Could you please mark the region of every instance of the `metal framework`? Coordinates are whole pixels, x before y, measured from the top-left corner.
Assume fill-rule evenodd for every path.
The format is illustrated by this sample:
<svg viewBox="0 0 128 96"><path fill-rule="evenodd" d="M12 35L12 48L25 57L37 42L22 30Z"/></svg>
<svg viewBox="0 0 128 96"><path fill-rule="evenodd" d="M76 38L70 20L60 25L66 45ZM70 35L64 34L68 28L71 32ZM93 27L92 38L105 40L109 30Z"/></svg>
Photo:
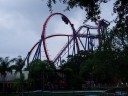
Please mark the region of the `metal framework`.
<svg viewBox="0 0 128 96"><path fill-rule="evenodd" d="M45 54L46 58L49 62L53 62L54 64L58 64L58 61L60 65L61 63L62 57L64 56L73 55L77 54L80 50L94 50L94 48L95 44L93 43L94 39L97 39L99 43L98 42L99 46L101 44L100 35L104 33L105 32L107 32L107 27L109 24L107 21L103 20L99 21L98 27L97 27L86 25L81 26L77 29L79 30L75 30L74 26L68 18L64 15L60 13L54 13L49 16L48 17L44 23L42 33L41 38L31 49L28 53L27 57L26 58L27 64L31 63L30 62L29 58L30 58L32 51L36 48L35 54L34 55L32 61L39 59L40 61L42 58L41 56L42 52L41 54L42 47L40 46L44 45L43 46L44 53L42 54ZM51 18L52 17L56 15L60 15L65 24L66 24L70 26L72 30L72 34L67 35L65 34L55 34L47 36L46 35L46 27L48 23ZM60 36L58 37L63 36L64 36L68 38L67 42L54 58L55 59L51 60L47 50L46 41L47 39L51 38ZM90 30L98 30L98 34L95 34L97 35L91 33ZM79 33L84 29L86 30L82 33Z"/></svg>

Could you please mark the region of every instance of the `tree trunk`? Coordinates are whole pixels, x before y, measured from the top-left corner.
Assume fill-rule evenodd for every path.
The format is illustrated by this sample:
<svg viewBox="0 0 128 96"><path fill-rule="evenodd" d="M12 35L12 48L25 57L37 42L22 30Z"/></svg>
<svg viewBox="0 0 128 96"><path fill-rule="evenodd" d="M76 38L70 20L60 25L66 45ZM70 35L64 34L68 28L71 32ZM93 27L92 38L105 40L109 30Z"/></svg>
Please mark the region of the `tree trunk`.
<svg viewBox="0 0 128 96"><path fill-rule="evenodd" d="M5 77L7 76L3 76L3 90L2 90L5 95Z"/></svg>

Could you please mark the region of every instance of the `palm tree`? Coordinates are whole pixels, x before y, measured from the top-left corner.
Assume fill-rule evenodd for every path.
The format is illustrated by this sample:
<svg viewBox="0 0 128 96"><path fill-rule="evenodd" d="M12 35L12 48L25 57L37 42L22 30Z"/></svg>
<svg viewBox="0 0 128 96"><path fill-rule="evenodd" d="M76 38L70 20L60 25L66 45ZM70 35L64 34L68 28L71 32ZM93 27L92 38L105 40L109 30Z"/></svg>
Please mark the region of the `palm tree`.
<svg viewBox="0 0 128 96"><path fill-rule="evenodd" d="M9 57L4 57L6 58L0 58L0 74L3 76L4 80L7 74L7 72L12 72L12 70L10 64L10 63L14 62L14 59L10 60L9 61Z"/></svg>
<svg viewBox="0 0 128 96"><path fill-rule="evenodd" d="M15 61L15 65L10 66L13 67L11 68L15 70L15 74L19 73L20 75L20 77L17 81L19 87L21 87L21 91L23 91L23 86L22 85L24 84L22 84L24 80L25 76L24 78L23 69L23 68L25 64L25 63L21 56L17 56L19 57L14 59Z"/></svg>
<svg viewBox="0 0 128 96"><path fill-rule="evenodd" d="M8 72L10 73L11 72L12 74L12 67L10 65L13 61L14 63L14 59L11 59L10 61L9 57L5 57L5 58L0 57L0 74L1 74L3 78L3 82L5 83L5 79ZM3 93L5 90L5 84L3 84Z"/></svg>
<svg viewBox="0 0 128 96"><path fill-rule="evenodd" d="M15 61L15 65L12 65L12 67L15 71L15 73L18 73L19 72L21 76L23 74L22 70L23 70L24 65L25 67L25 63L21 56L17 56L19 57L14 59Z"/></svg>

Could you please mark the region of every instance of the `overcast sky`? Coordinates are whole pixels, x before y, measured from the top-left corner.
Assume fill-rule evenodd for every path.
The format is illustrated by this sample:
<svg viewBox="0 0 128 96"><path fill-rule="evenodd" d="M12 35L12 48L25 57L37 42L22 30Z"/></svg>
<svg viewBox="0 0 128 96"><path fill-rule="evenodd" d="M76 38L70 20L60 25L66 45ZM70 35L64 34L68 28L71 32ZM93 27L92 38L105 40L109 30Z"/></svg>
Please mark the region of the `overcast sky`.
<svg viewBox="0 0 128 96"><path fill-rule="evenodd" d="M13 58L19 56L25 57L34 44L39 40L41 35L42 29L43 24L46 19L50 14L49 10L46 4L45 0L41 1L43 0L0 0L0 57L4 57L8 56L11 58ZM76 30L80 25L82 25L85 15L84 11L81 11L81 10L77 8L73 10L64 12L65 6L60 4L58 2L56 6L53 6L53 12L60 12L67 16L72 22L75 26ZM47 27L47 34L63 33L69 31L71 30L59 22L62 20L58 20L58 17L54 17ZM109 21L113 20L112 19L111 13L112 15L112 2L110 2L107 6L103 5L101 6L102 10L102 14L101 17ZM51 43L50 42L50 47L53 46L55 47L55 42ZM51 50L50 48L48 49L51 53L52 49L56 50L56 48L52 48ZM64 43L62 38L60 41ZM112 0L110 1L115 1L113 0ZM93 24L91 23L90 23L88 24Z"/></svg>

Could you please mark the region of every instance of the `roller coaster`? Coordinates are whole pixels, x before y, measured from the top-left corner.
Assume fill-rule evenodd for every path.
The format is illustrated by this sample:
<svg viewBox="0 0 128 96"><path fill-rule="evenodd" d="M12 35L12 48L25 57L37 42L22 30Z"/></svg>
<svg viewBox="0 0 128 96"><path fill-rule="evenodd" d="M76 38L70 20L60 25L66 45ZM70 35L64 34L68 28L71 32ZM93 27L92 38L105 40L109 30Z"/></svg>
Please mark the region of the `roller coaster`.
<svg viewBox="0 0 128 96"><path fill-rule="evenodd" d="M61 62L63 59L63 57L66 57L70 55L74 55L78 53L81 50L91 51L95 50L96 46L98 45L98 46L102 44L101 36L106 34L107 30L108 25L109 27L109 22L106 22L108 21L101 19L103 20L98 21L98 26L94 26L86 25L85 24L81 26L76 30L74 27L74 23L73 25L70 20L64 15L60 13L53 13L46 19L44 23L42 32L40 40L34 45L28 53L26 59L27 64L35 60L42 60L43 58L41 54L45 54L46 60L53 63L57 66L61 64ZM56 15L60 16L63 22L71 27L72 33L73 34L54 34L46 36L46 31L47 25L51 18ZM62 48L56 55L52 61L50 58L50 54L49 56L48 50L46 45L46 41L51 38L55 37L53 38L60 37L67 37L68 39L66 43ZM34 55L32 56L32 60L30 60L30 57L32 54L33 50L35 50L34 53ZM97 39L98 43L96 44L94 43ZM94 30L96 34L92 34L94 33ZM40 50L44 50L43 52Z"/></svg>

